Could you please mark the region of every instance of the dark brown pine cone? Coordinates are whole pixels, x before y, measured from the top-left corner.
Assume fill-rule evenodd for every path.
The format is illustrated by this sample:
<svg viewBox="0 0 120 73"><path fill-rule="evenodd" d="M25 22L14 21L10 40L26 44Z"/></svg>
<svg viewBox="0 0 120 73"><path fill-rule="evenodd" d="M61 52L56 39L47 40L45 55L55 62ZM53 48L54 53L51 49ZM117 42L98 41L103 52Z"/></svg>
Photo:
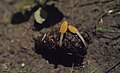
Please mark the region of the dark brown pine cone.
<svg viewBox="0 0 120 73"><path fill-rule="evenodd" d="M59 47L58 43L59 45L60 33L58 29L52 29L54 30L47 32L49 33L40 33L42 34L40 38L39 36L36 40L36 41L39 46L40 47L45 47L42 49L45 49L51 51L56 51L58 53L62 54L75 55L84 56L86 53L86 48L85 48L83 43L79 37L75 34L72 33L68 31L64 34L63 41L61 42L63 42L61 47ZM88 45L90 41L90 37L87 32L82 31L79 33L81 33L84 39L87 43ZM40 45L41 43L41 46Z"/></svg>

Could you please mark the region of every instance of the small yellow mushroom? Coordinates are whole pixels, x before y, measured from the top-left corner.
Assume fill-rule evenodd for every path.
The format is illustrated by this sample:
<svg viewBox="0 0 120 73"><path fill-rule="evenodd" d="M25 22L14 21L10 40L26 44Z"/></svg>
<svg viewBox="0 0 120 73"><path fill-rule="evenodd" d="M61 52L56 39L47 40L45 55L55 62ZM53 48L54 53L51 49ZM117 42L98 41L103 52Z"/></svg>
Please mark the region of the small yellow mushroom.
<svg viewBox="0 0 120 73"><path fill-rule="evenodd" d="M69 32L76 33L82 41L85 47L87 47L87 46L86 42L82 36L79 32L77 28L71 25L70 26L69 24L68 29L71 31Z"/></svg>
<svg viewBox="0 0 120 73"><path fill-rule="evenodd" d="M61 47L62 46L62 42L64 34L67 30L68 24L68 23L69 22L65 21L61 24L60 31L61 35L60 36L59 46Z"/></svg>

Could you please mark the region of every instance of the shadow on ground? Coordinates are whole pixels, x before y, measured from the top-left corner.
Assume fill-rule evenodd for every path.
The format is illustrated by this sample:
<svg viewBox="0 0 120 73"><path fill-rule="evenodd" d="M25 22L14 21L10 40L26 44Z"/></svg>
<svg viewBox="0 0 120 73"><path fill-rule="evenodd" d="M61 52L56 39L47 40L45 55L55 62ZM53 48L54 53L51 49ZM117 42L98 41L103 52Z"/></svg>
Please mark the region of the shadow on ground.
<svg viewBox="0 0 120 73"><path fill-rule="evenodd" d="M28 21L33 13L39 8L39 5L37 5L30 10L26 10L23 12L24 11L14 13L11 19L11 24L15 24L13 25L18 24Z"/></svg>
<svg viewBox="0 0 120 73"><path fill-rule="evenodd" d="M42 8L47 12L47 16L48 14L46 21L41 24L40 24L35 21L34 22L34 30L38 31L45 27L50 27L48 26L54 25L59 22L63 19L63 14L58 10L59 9L55 7L53 3L52 5L48 5ZM18 12L13 15L11 19L11 23L14 24L18 24L28 21L33 13L41 6L35 6L34 9L33 7L31 11L27 11L27 9L23 14L22 12Z"/></svg>
<svg viewBox="0 0 120 73"><path fill-rule="evenodd" d="M73 63L75 67L80 66L81 66L84 58L84 54L85 56L87 51L85 49L81 50L83 51L82 54L83 56L82 57L79 55L80 56L76 55L70 55L65 52L64 52L63 48L57 47L56 49L52 49L46 46L44 43L37 40L35 40L35 50L34 48L35 53L38 53L36 54L42 55L43 58L47 60L49 60L47 61L51 64L54 64L56 69L58 65L62 65L66 67L72 67Z"/></svg>

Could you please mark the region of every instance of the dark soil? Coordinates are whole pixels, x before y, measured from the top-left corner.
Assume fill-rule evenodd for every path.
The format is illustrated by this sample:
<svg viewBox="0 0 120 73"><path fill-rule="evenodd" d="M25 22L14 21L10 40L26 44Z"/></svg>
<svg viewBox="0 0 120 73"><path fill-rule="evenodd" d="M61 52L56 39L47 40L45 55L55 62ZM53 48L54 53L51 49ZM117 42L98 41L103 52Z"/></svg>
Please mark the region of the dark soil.
<svg viewBox="0 0 120 73"><path fill-rule="evenodd" d="M120 1L118 0L64 0L60 0L54 1L50 0L47 6L45 7L44 7L48 14L48 18L46 20L43 24L39 24L35 22L33 16L33 12L39 7L37 6L30 10L32 11L27 11L23 14L15 9L15 3L19 1L20 0L1 0L0 3L0 73L120 73L120 33L116 33L100 32L96 31L96 23L101 14L102 13L108 11L112 9L119 9L120 7ZM61 48L55 45L57 44L51 43L51 39L54 39L57 43L59 40L59 35L60 37L59 29L61 24L64 20L68 21L70 25L74 25L75 26L80 30L80 32L88 43L88 48L86 49L83 45L81 41L78 37L77 35L73 34L68 31L65 36L63 41L64 41L62 48ZM120 25L119 21L120 19L120 15L113 15L115 14L104 17L103 20L104 24L102 24L99 26L106 29L119 30L120 30ZM45 33L49 34L45 40L48 43L44 43L41 39ZM53 3L55 4L50 4ZM55 37L50 37L53 36Z"/></svg>

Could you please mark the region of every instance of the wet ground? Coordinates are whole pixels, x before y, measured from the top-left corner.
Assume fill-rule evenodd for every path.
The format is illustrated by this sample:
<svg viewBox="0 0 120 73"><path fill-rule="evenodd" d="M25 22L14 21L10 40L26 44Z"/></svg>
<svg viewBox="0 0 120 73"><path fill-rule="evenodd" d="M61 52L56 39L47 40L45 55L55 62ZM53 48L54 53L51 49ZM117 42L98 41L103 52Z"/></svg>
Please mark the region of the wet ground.
<svg viewBox="0 0 120 73"><path fill-rule="evenodd" d="M46 22L42 25L40 25L35 22L31 12L26 12L26 16L25 17L15 9L15 5L14 4L19 0L1 0L0 3L0 73L120 73L120 63L119 65L120 59L120 33L99 32L95 30L97 21L101 13L117 8L118 10L120 7L120 1L118 0L67 0L63 0L53 1L49 3L55 3L52 5L50 5L45 8L49 15L49 17ZM41 53L37 53L39 50L37 52L35 51L36 47L35 44L36 46L35 38L41 35L40 33L44 33L49 32L54 29L59 29L60 25L65 19L72 25L76 26L79 30L83 30L87 32L91 38L91 41L88 46L86 55L85 56L82 60L83 60L81 64L79 66L75 66L74 63L73 63L69 64L69 61L70 62L69 58L67 61L65 60L64 64L59 63L58 60L51 60L52 59L56 59L54 58L50 58L49 53L45 56ZM111 29L110 26L116 27L115 30L120 30L120 25L119 21L120 19L120 15L117 15L113 16L107 16L103 18L103 20L104 24L100 25L100 27ZM58 55L57 58L58 59L63 62L64 60L61 55ZM40 48L38 49L44 49L42 48L38 47ZM55 62L56 64L57 62L57 68L56 66ZM64 65L68 63L68 64L70 65ZM73 57L71 60L74 59ZM64 59L64 54L63 57Z"/></svg>

